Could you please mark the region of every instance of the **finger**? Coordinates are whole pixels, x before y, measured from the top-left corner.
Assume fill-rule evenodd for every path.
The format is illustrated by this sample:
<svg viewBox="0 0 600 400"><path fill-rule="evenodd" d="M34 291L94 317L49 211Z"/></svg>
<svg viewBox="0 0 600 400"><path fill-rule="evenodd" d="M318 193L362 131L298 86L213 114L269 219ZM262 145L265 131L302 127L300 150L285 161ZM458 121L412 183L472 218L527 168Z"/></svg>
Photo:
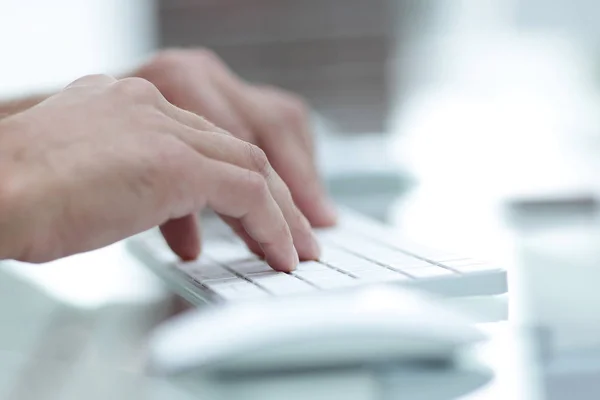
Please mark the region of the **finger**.
<svg viewBox="0 0 600 400"><path fill-rule="evenodd" d="M201 129L204 130L213 130L222 132L226 132L246 141L253 142L253 138L251 132L237 113L237 112L229 103L220 90L217 90L209 81L202 86L202 90L191 90L186 93L185 100L186 101L172 104L197 115L201 115L219 127L212 125L215 129ZM185 116L171 110L167 110L167 113L179 121L197 129L198 127L186 120Z"/></svg>
<svg viewBox="0 0 600 400"><path fill-rule="evenodd" d="M276 270L283 271L292 271L298 263L298 256L293 244L292 236L287 223L279 207L273 198L264 179L260 174L220 161L204 158L204 166L202 170L211 172L201 178L207 189L205 193L207 205L219 214L239 220L245 231L251 238L259 244L269 265Z"/></svg>
<svg viewBox="0 0 600 400"><path fill-rule="evenodd" d="M260 145L268 155L274 168L278 171L282 178L288 185L296 204L313 226L319 227L330 226L335 224L337 218L335 208L327 196L312 162L307 153L299 152L297 143L291 139L291 135L284 133L279 134L278 140L267 137L261 137Z"/></svg>
<svg viewBox="0 0 600 400"><path fill-rule="evenodd" d="M294 245L301 260L315 260L320 256L320 249L311 229L310 224L294 203L289 190L283 181L271 167L264 152L255 146L233 137L214 132L199 132L189 129L179 129L176 134L180 139L200 153L212 159L227 162L260 174L266 182L269 190L283 214L292 234Z"/></svg>
<svg viewBox="0 0 600 400"><path fill-rule="evenodd" d="M330 226L336 223L337 215L334 205L329 199L317 173L313 151L312 136L307 127L307 121L299 122L304 119L301 115L292 114L288 124L280 115L276 115L278 108L276 104L262 92L242 84L230 74L220 73L221 80L224 90L251 127L260 147L264 150L275 169L288 186L297 205L313 226Z"/></svg>
<svg viewBox="0 0 600 400"><path fill-rule="evenodd" d="M265 254L260 246L245 230L243 226L239 220L229 217L221 215L221 217L232 229L244 242L251 251L259 257L264 258Z"/></svg>
<svg viewBox="0 0 600 400"><path fill-rule="evenodd" d="M254 119L255 129L260 129L260 134L257 134L260 146L266 153L273 167L287 184L292 194L295 203L308 219L313 226L319 227L330 226L336 223L337 215L334 205L328 197L319 177L313 157L301 148L298 142L298 138L292 129L274 118L261 115L259 109L254 113L248 113L249 117Z"/></svg>
<svg viewBox="0 0 600 400"><path fill-rule="evenodd" d="M230 133L223 129L217 126L212 122L201 116L192 112L178 107L170 103L165 98L159 105L161 111L170 118L184 125L199 131L213 131L228 135L230 135Z"/></svg>
<svg viewBox="0 0 600 400"><path fill-rule="evenodd" d="M184 261L190 261L196 259L199 255L201 250L200 243L200 233L198 227L198 223L195 215L191 214L184 217L170 220L163 224L160 228L162 234L170 248Z"/></svg>
<svg viewBox="0 0 600 400"><path fill-rule="evenodd" d="M107 75L99 74L89 75L80 78L74 81L65 87L65 89L76 87L86 86L103 85L108 85L117 82L117 79L111 76Z"/></svg>
<svg viewBox="0 0 600 400"><path fill-rule="evenodd" d="M263 112L273 113L279 110L289 116L295 126L295 132L300 140L302 147L310 156L314 161L314 138L309 122L308 114L305 106L301 100L290 94L277 88L268 86L257 86L249 85L232 72L224 63L215 58L216 66L209 71L214 77L214 79L218 84L225 98L234 110L245 116L244 110L239 110L239 107L247 108L248 106L261 104L265 105ZM256 133L250 133L251 137L256 137ZM247 98L250 98L248 102L250 104L245 104Z"/></svg>
<svg viewBox="0 0 600 400"><path fill-rule="evenodd" d="M313 161L315 157L315 148L313 131L311 127L309 111L307 107L301 99L296 96L275 87L267 86L251 86L247 89L254 92L259 96L264 97L267 104L271 103L275 106L279 106L278 112L282 114L286 119L288 123L295 133L295 137L299 139L302 146L310 156Z"/></svg>

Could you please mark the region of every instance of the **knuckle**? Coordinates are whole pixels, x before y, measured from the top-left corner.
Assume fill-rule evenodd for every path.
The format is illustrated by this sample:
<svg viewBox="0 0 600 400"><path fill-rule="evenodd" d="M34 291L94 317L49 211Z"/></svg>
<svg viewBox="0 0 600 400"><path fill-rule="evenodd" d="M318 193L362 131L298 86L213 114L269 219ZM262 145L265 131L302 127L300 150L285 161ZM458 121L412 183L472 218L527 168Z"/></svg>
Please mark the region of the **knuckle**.
<svg viewBox="0 0 600 400"><path fill-rule="evenodd" d="M93 83L98 82L114 81L115 79L112 77L106 74L91 74L85 76L80 79L81 81Z"/></svg>
<svg viewBox="0 0 600 400"><path fill-rule="evenodd" d="M245 142L246 153L250 164L250 168L254 171L260 174L263 178L267 178L270 174L272 169L267 156L265 152L259 147L250 143Z"/></svg>
<svg viewBox="0 0 600 400"><path fill-rule="evenodd" d="M266 182L262 175L256 172L248 170L246 178L246 188L249 196L252 201L260 203L265 201L268 195L269 190Z"/></svg>
<svg viewBox="0 0 600 400"><path fill-rule="evenodd" d="M153 58L150 64L153 67L162 70L166 69L170 70L182 68L192 60L196 63L199 63L210 66L220 64L221 60L215 52L206 48L197 48L192 50L176 49L171 49L162 51Z"/></svg>
<svg viewBox="0 0 600 400"><path fill-rule="evenodd" d="M136 77L130 77L118 81L114 86L115 90L120 94L126 97L130 98L147 100L150 99L156 99L159 92L157 88L152 83L145 79Z"/></svg>
<svg viewBox="0 0 600 400"><path fill-rule="evenodd" d="M286 100L281 102L282 109L282 113L286 120L294 123L301 122L308 119L309 112L309 108L306 102L302 99L296 96L290 95Z"/></svg>
<svg viewBox="0 0 600 400"><path fill-rule="evenodd" d="M256 86L255 89L258 93L262 93L267 104L271 104L276 111L270 114L273 114L273 124L292 124L297 125L308 120L310 115L310 107L306 101L300 96L272 86Z"/></svg>
<svg viewBox="0 0 600 400"><path fill-rule="evenodd" d="M219 57L213 50L206 48L199 48L193 51L196 58L207 64L216 64L221 63L221 61Z"/></svg>
<svg viewBox="0 0 600 400"><path fill-rule="evenodd" d="M171 49L162 51L155 56L150 63L153 67L161 69L170 69L179 67L183 62L185 58L186 54L184 50L176 49Z"/></svg>
<svg viewBox="0 0 600 400"><path fill-rule="evenodd" d="M92 87L99 87L108 85L108 84L116 82L115 78L109 75L101 74L90 74L92 75L87 75L80 78L72 82L66 86L65 90L73 89L79 86Z"/></svg>

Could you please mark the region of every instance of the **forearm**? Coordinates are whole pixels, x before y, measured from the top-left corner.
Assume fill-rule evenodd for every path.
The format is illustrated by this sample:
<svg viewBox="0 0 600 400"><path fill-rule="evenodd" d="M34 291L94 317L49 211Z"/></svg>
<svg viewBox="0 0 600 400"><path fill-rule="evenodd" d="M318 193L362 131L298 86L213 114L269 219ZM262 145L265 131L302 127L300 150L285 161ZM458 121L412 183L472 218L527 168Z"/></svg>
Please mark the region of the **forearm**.
<svg viewBox="0 0 600 400"><path fill-rule="evenodd" d="M32 96L25 98L11 100L3 102L0 102L0 119L16 114L32 107L36 105L44 100L49 96L45 95L39 95L37 96Z"/></svg>

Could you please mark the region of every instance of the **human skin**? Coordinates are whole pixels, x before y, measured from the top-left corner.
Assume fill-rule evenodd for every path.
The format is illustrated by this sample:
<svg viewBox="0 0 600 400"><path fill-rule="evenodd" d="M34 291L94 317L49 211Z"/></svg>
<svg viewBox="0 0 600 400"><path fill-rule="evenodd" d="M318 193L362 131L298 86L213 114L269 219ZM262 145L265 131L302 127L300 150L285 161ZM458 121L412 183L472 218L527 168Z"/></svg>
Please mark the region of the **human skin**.
<svg viewBox="0 0 600 400"><path fill-rule="evenodd" d="M205 207L210 207L222 216L255 252L262 254L275 270L292 271L299 259L316 259L320 254L309 222L295 204L285 183L273 169L265 152L255 145L236 138L199 116L170 104L152 82L139 78L116 79L105 75L94 75L79 79L60 92L31 107L0 120L0 258L34 262L43 262L104 246L158 225L172 248L185 260L198 256L199 247L177 245L186 235L196 231L189 217Z"/></svg>

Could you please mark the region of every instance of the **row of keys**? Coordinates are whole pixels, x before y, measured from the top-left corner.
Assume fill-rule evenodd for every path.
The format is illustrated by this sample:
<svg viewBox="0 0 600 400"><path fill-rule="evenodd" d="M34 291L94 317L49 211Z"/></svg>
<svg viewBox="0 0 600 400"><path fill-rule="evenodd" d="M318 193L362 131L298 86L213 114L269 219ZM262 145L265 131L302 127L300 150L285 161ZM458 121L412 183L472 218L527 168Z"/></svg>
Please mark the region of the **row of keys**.
<svg viewBox="0 0 600 400"><path fill-rule="evenodd" d="M345 250L336 251L332 258L339 262L342 260L346 261L348 258L351 263L357 263L357 261L352 259L352 254L356 257L368 260L395 270L402 270L410 268L430 267L435 264L407 254L397 249L395 249L387 245L378 243L353 234L349 232L343 232L331 231L321 237L323 241L334 243L338 247ZM346 253L346 255L340 255L341 252Z"/></svg>
<svg viewBox="0 0 600 400"><path fill-rule="evenodd" d="M364 240L381 243L391 248L395 248L409 255L412 255L418 258L443 264L445 261L462 259L463 257L453 252L444 249L434 248L413 241L388 226L373 223L373 221L358 215L350 214L345 214L338 227L342 229L328 229L322 234L329 235L335 239L342 230L355 238L362 241ZM358 249L362 249L362 246Z"/></svg>
<svg viewBox="0 0 600 400"><path fill-rule="evenodd" d="M248 299L268 296L269 294L259 287L247 281L236 277L231 279L224 279L210 280L202 282L203 286L207 287L212 291L221 297L227 300Z"/></svg>
<svg viewBox="0 0 600 400"><path fill-rule="evenodd" d="M223 230L218 237L212 237L204 248L203 254L198 260L190 262L179 262L159 235L148 236L145 245L158 260L175 267L191 277L200 284L226 299L244 299L270 295L283 295L309 292L321 289L333 289L371 283L445 277L462 273L481 272L499 269L491 265L478 260L463 258L447 253L443 256L439 254L434 257L415 257L388 244L337 229L318 232L322 245L322 255L319 261L301 262L292 274L288 274L274 271L262 260L252 253L232 231ZM435 258L446 258L443 262L439 261L431 262ZM442 264L445 268L436 264Z"/></svg>
<svg viewBox="0 0 600 400"><path fill-rule="evenodd" d="M349 232L340 232L336 230L329 230L321 234L321 239L335 243L340 248L324 248L323 261L331 265L349 272L368 269L373 262L417 278L437 276L450 275L454 272L463 273L498 270L498 267L483 261L465 257L445 251L434 250L418 244L411 244L410 253L417 253L419 257L413 256L406 252L395 248L388 244L376 242L372 239L366 239ZM359 251L359 255L352 252Z"/></svg>

